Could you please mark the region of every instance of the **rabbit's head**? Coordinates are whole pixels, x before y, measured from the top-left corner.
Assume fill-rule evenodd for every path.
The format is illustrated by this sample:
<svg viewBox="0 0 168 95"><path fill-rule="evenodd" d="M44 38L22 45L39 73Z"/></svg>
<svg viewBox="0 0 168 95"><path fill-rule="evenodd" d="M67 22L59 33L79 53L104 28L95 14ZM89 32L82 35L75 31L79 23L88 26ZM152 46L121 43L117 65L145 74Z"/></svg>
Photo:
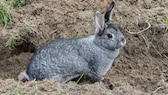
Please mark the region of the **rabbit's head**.
<svg viewBox="0 0 168 95"><path fill-rule="evenodd" d="M107 10L105 14L106 15L104 15L98 11L95 14L96 30L95 41L94 41L97 45L101 47L109 50L113 50L121 48L126 44L126 40L122 33L120 31L117 26L116 26L111 22L112 12L115 4L113 1L110 6Z"/></svg>

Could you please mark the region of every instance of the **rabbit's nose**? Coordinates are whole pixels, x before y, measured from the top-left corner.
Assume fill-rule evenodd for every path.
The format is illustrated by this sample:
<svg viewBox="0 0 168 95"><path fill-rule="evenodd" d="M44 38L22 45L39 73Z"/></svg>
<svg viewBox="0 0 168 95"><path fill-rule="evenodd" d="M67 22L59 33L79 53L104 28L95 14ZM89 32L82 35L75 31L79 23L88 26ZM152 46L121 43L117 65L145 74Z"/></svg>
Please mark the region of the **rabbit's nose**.
<svg viewBox="0 0 168 95"><path fill-rule="evenodd" d="M126 44L126 40L123 36L120 41L124 44Z"/></svg>
<svg viewBox="0 0 168 95"><path fill-rule="evenodd" d="M125 38L121 38L121 42L125 42Z"/></svg>

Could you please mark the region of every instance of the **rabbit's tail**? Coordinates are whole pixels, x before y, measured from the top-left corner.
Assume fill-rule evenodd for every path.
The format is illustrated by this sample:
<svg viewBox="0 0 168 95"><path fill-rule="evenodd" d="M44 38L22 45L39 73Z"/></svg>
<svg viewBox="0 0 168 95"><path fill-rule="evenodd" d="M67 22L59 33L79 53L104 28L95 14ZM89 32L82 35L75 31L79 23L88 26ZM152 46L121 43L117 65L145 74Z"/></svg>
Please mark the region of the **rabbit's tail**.
<svg viewBox="0 0 168 95"><path fill-rule="evenodd" d="M25 70L19 74L18 79L20 81L26 81L30 80L30 79L27 73L26 74L26 70Z"/></svg>

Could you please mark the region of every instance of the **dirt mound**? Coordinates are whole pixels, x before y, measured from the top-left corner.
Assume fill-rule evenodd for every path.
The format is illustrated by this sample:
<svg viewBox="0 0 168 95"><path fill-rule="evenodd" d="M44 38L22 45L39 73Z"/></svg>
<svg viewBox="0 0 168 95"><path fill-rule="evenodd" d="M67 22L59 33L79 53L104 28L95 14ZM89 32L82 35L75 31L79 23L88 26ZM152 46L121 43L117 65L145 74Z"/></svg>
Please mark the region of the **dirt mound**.
<svg viewBox="0 0 168 95"><path fill-rule="evenodd" d="M66 84L61 84L57 82L54 80L35 81L31 81L26 83L22 83L16 82L17 81L10 79L8 79L4 81L2 80L0 80L0 92L2 93L6 93L8 95L14 94L25 95L23 94L29 95L39 93L36 95L55 95L53 94L68 95L66 94L71 95L123 95L124 92L124 95L130 95L130 92L133 95L148 95L148 94L135 90L129 85L120 87L116 87L113 91L111 90L106 89L105 87L98 84L99 83L91 84L87 84L79 85L73 82L70 82ZM2 83L4 84L1 84Z"/></svg>
<svg viewBox="0 0 168 95"><path fill-rule="evenodd" d="M3 80L0 80L0 86L1 84L0 92L9 94L14 93L10 91L18 92L23 90L26 91L24 94L36 93L40 94L45 92L47 94L59 93L62 94L69 93L70 95L87 94L128 95L144 95L154 93L160 95L168 93L168 88L166 88L168 80L168 32L166 28L166 19L168 15L168 0L150 0L146 1L142 0L120 0L116 1L116 6L114 12L113 18L113 22L117 25L124 34L127 40L127 44L122 50L120 56L116 59L111 68L106 75L104 81L106 88L102 87L97 84L92 84L88 83L84 79L85 82L80 85L73 83L64 84L60 84L52 80L47 80L33 83L29 82L23 83L17 82L17 77L19 73L25 69L27 64L34 51L38 48L44 44L56 39L61 38L84 37L89 35L94 34L94 12L98 10L102 12L106 9L109 4L110 4L111 0L42 0L30 0L26 6L14 9L10 3L5 0L1 1L10 9L13 20L10 25L4 30L1 24L0 26L1 31L0 34L0 78ZM20 35L24 39L22 45L17 46L15 50L10 50L4 46L5 43L10 36L15 34Z"/></svg>

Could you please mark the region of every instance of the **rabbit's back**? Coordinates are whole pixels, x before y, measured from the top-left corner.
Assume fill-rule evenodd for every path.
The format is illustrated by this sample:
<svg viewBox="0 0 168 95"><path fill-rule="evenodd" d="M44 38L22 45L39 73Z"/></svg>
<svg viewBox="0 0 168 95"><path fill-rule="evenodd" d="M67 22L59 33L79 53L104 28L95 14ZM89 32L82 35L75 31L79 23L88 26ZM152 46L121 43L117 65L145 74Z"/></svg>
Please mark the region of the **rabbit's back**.
<svg viewBox="0 0 168 95"><path fill-rule="evenodd" d="M31 59L26 72L31 80L34 79L41 80L45 78L49 78L60 75L65 75L70 74L68 75L77 74L81 74L83 70L84 69L80 67L87 67L87 62L86 63L84 58L80 56L79 48L80 49L79 39L62 39L55 41L45 45L39 49L37 51L33 56ZM86 66L84 66L85 64Z"/></svg>

